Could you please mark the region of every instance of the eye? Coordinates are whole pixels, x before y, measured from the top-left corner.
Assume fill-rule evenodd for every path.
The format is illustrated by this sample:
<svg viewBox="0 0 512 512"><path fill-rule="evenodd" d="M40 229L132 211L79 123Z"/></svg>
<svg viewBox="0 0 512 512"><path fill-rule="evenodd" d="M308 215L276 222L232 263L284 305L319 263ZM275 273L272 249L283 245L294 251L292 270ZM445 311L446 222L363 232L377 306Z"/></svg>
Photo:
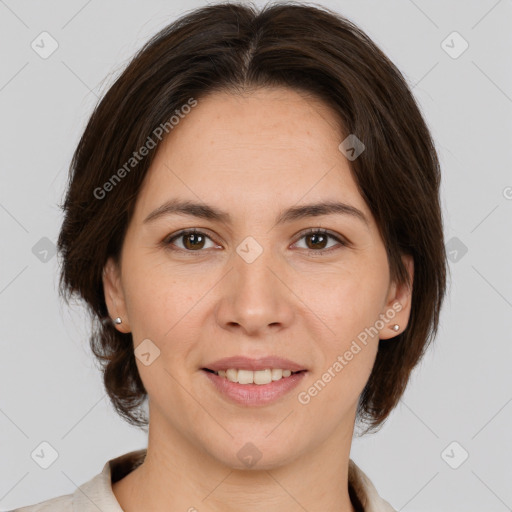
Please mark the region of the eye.
<svg viewBox="0 0 512 512"><path fill-rule="evenodd" d="M325 230L316 228L312 228L303 233L299 240L306 239L306 245L305 249L310 253L315 253L326 252L331 250L335 250L332 245L326 247L329 238L336 241L340 246L348 246L348 243L341 238Z"/></svg>
<svg viewBox="0 0 512 512"><path fill-rule="evenodd" d="M218 247L208 235L201 231L196 229L188 229L181 231L166 238L163 242L165 246L172 250L180 250L187 253L200 252L204 249ZM332 250L336 250L336 244L329 246L325 246L329 239L333 240L342 246L349 246L348 242L324 229L312 228L301 234L299 241L305 238L307 246L303 248L308 252L317 254L327 252ZM206 246L208 239L211 243L210 247ZM181 245L174 242L181 239Z"/></svg>
<svg viewBox="0 0 512 512"><path fill-rule="evenodd" d="M213 248L215 245L210 237L203 232L195 229L190 229L188 230L184 230L167 238L164 242L165 245L174 250L173 245L177 246L178 250L189 252L199 252L203 249L207 248L205 244L207 240L211 240ZM182 246L174 243L174 241L182 238Z"/></svg>

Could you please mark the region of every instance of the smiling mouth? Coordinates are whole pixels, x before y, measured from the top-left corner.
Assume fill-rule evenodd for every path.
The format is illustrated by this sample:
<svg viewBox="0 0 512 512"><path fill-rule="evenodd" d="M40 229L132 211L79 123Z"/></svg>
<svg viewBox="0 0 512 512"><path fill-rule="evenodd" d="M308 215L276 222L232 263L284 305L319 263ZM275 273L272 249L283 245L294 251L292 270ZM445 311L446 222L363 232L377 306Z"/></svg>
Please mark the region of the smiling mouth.
<svg viewBox="0 0 512 512"><path fill-rule="evenodd" d="M212 373L233 383L244 384L250 384L263 385L289 378L292 375L305 372L307 370L293 371L288 369L270 368L255 371L242 369L230 368L223 370L216 371L206 368L201 369L207 372Z"/></svg>

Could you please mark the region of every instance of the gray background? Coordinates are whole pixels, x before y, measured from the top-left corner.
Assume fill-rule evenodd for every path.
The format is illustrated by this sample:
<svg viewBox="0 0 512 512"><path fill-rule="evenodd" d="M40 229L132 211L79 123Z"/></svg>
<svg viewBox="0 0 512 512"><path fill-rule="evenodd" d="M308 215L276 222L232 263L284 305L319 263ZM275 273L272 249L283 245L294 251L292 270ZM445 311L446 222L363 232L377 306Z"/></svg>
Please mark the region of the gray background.
<svg viewBox="0 0 512 512"><path fill-rule="evenodd" d="M511 141L512 125L512 0L453 1L334 1L318 2L356 21L398 66L410 84L435 138L443 169L442 202L452 278L437 340L415 372L401 403L379 433L354 440L351 456L369 476L382 496L400 511L512 511L512 390L510 372L512 349L512 246L510 241L512 205ZM60 303L57 293L58 259L51 254L62 219L57 204L62 200L70 157L94 105L134 53L152 35L186 10L205 4L197 1L49 1L40 3L17 0L0 0L0 144L0 221L1 225L0 306L1 321L0 396L0 507L3 511L70 492L100 471L107 459L146 446L146 435L117 418L102 388L101 378L88 347L88 321L79 305L71 309ZM45 471L29 455L45 440L58 451L58 459ZM58 49L44 60L30 45L45 30L58 42ZM443 42L455 30L470 44L465 52L453 59L464 43L454 35Z"/></svg>

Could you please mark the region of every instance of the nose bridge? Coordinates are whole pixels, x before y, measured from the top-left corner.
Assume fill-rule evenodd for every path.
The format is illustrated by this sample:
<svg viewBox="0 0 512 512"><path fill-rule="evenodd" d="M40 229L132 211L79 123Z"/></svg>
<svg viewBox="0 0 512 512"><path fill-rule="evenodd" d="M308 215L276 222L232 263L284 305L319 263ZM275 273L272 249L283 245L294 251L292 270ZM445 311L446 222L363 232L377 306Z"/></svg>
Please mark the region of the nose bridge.
<svg viewBox="0 0 512 512"><path fill-rule="evenodd" d="M254 315L259 311L262 315L266 311L275 311L276 302L278 301L279 290L276 289L275 275L269 270L276 267L276 259L267 243L264 247L262 241L260 244L261 249L255 246L256 242L253 240L245 240L237 249L237 254L234 259L235 281L235 287L233 291L237 296L237 301L240 305L245 304L247 312L252 311Z"/></svg>
<svg viewBox="0 0 512 512"><path fill-rule="evenodd" d="M271 279L275 280L275 278L270 270L272 268L276 273L276 258L269 247L262 248L261 252L257 254L255 249L250 242L245 242L237 248L237 254L234 260L234 267L237 283L237 293L256 297L262 293L269 299L273 297L272 291L275 291L275 283L271 283ZM241 253L248 249L247 253Z"/></svg>
<svg viewBox="0 0 512 512"><path fill-rule="evenodd" d="M276 276L283 272L283 268L276 254L268 245L269 237L258 242L253 237L249 237L239 244L233 257L233 269L226 283L218 313L218 321L225 327L237 325L248 333L255 333L270 328L282 327L290 322L292 314L289 292Z"/></svg>

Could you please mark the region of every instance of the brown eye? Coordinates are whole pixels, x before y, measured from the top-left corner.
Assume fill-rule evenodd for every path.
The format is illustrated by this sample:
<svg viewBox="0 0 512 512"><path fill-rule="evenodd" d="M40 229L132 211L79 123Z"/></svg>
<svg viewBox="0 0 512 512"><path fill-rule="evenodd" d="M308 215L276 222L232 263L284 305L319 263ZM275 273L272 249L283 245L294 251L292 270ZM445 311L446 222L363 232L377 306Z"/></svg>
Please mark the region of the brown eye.
<svg viewBox="0 0 512 512"><path fill-rule="evenodd" d="M203 248L205 240L205 238L202 234L196 233L191 233L189 234L181 235L183 238L185 247L190 250L199 249Z"/></svg>
<svg viewBox="0 0 512 512"><path fill-rule="evenodd" d="M205 247L207 240L211 240L211 238L201 231L193 230L186 230L172 236L165 241L165 245L169 245L172 250L174 245L179 250L190 252L201 252L201 250L209 247ZM181 245L174 242L182 239Z"/></svg>
<svg viewBox="0 0 512 512"><path fill-rule="evenodd" d="M326 244L329 237L322 233L315 233L311 234L305 235L305 239L310 241L306 243L309 249L324 249Z"/></svg>
<svg viewBox="0 0 512 512"><path fill-rule="evenodd" d="M304 239L306 247L303 248L311 253L323 253L337 249L336 244L332 244L328 247L329 240L333 240L338 243L338 246L346 246L349 244L341 238L327 231L319 229L312 229L303 234L299 241Z"/></svg>

